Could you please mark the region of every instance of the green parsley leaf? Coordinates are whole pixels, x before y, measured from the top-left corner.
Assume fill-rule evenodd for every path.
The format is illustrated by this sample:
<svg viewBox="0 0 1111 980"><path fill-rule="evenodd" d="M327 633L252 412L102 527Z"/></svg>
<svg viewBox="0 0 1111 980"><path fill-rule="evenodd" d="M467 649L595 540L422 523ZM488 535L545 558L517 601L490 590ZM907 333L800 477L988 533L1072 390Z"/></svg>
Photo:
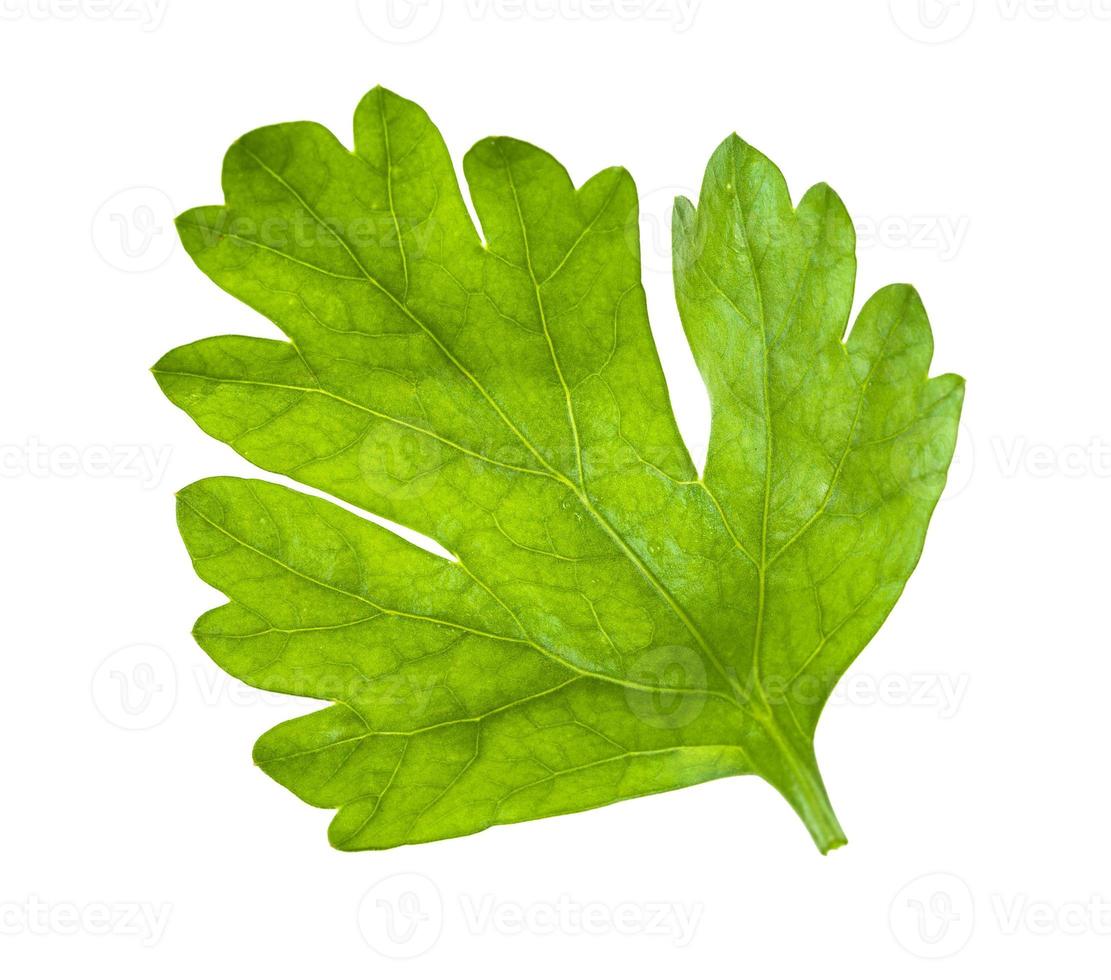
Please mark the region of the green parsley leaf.
<svg viewBox="0 0 1111 980"><path fill-rule="evenodd" d="M432 538L455 557L444 559L337 505L269 482L215 477L180 492L179 527L199 575L231 600L198 620L194 636L219 667L250 685L334 702L263 734L255 749L256 764L310 805L336 809L329 840L340 849L382 848L473 833L493 825L567 813L730 775L757 773L784 794L824 852L845 842L817 769L812 741L821 709L835 683L890 612L917 560L953 451L964 385L956 375L928 378L932 336L919 296L908 286L888 286L866 302L846 341L855 274L853 224L836 194L819 184L794 209L783 176L768 159L733 135L712 154L697 206L680 197L673 220L676 293L686 333L712 400L712 430L706 466L700 477L677 430L649 325L640 277L636 188L626 170L605 169L577 189L554 157L516 139L483 139L464 158L464 172L483 236L473 226L442 138L421 108L379 87L364 97L355 114L355 152L315 123L292 123L255 130L232 145L223 165L224 206L191 209L176 222L187 252L214 282L274 322L289 340L218 336L170 351L153 369L164 392L206 431L254 463Z"/></svg>

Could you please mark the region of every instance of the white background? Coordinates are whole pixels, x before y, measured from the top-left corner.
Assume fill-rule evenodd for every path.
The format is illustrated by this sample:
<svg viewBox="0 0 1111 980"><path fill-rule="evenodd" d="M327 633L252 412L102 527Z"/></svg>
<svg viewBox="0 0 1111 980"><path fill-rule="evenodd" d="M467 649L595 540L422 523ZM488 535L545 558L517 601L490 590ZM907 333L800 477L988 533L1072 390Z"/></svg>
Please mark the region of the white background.
<svg viewBox="0 0 1111 980"><path fill-rule="evenodd" d="M0 82L3 88L2 230L4 348L0 400L3 661L1 689L0 970L9 977L382 976L802 976L807 968L863 977L1105 976L1111 952L1111 855L1108 848L1107 595L1111 461L1108 103L1111 0L674 1L506 0L394 3L392 28L384 4L122 0L0 0ZM194 577L173 523L173 491L200 476L253 470L163 399L146 369L168 348L208 335L273 329L206 280L176 245L169 218L189 206L219 202L219 162L229 142L257 125L308 117L349 140L353 105L376 82L422 103L441 127L456 158L483 135L509 133L553 150L579 182L608 164L626 164L642 189L649 302L681 424L694 446L705 446L706 400L674 315L664 244L671 196L695 189L710 151L733 128L781 164L796 198L814 181L829 180L861 225L859 301L886 281L911 281L921 289L935 329L935 372L956 371L969 379L958 460L917 571L895 612L840 686L818 730L818 758L850 845L822 859L786 803L757 778L731 779L594 811L392 852L341 854L326 845L328 813L307 807L251 766L251 744L262 731L306 705L248 691L219 674L189 638L192 621L218 597Z"/></svg>

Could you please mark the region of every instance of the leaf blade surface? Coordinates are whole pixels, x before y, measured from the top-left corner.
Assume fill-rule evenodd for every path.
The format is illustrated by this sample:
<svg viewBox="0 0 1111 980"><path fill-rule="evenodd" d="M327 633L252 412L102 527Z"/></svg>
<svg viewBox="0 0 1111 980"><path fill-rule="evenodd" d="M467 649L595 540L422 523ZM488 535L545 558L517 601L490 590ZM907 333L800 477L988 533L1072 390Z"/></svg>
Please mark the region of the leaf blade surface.
<svg viewBox="0 0 1111 980"><path fill-rule="evenodd" d="M446 561L324 500L258 481L205 480L181 493L178 523L199 575L232 600L198 621L196 639L222 668L254 686L332 700L334 706L280 726L259 739L255 761L308 803L338 809L329 837L336 846L357 850L455 836L496 824L577 810L733 774L759 772L790 800L823 850L844 842L814 762L813 729L831 687L888 614L916 562L952 451L963 386L958 378L927 378L932 342L922 305L909 287L889 287L867 302L845 344L855 270L853 228L837 197L820 184L794 208L779 170L734 136L711 159L698 206L679 200L674 223L677 303L710 395L714 418L705 474L696 473L674 421L640 286L635 187L625 170L604 170L577 189L558 162L538 148L505 137L480 141L462 167L483 233L475 231L441 135L418 106L375 88L356 110L354 153L314 123L271 126L242 137L224 159L225 206L189 210L177 221L184 245L206 275L277 324L289 340L218 336L169 352L153 370L167 397L250 461L434 538L455 557Z"/></svg>

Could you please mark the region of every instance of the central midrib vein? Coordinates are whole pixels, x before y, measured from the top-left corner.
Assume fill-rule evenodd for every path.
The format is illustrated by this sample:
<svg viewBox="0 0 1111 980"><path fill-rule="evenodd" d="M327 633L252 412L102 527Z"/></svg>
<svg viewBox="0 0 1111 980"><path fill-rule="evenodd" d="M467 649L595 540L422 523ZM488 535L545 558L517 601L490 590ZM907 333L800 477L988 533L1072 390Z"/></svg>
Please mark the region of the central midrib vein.
<svg viewBox="0 0 1111 980"><path fill-rule="evenodd" d="M618 546L640 573L654 587L698 644L728 686L743 694L736 680L691 617L663 582L604 515L598 511L586 489L581 446L571 393L566 381L549 327L538 280L532 261L527 230L512 170L499 143L499 154L502 160L512 194L521 231L527 271L533 288L538 315L547 344L553 367L564 394L566 409L576 451L578 486L567 480L583 507Z"/></svg>

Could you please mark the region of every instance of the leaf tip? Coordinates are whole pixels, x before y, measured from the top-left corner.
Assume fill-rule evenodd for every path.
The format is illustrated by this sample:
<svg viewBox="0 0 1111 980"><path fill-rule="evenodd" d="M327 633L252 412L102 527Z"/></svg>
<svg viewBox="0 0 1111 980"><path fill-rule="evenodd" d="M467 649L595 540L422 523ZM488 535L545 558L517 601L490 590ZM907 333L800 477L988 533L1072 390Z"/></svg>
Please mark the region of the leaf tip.
<svg viewBox="0 0 1111 980"><path fill-rule="evenodd" d="M398 101L408 101L403 99L398 94L380 83L378 83L369 89L360 101L360 106L373 101L384 103L391 100Z"/></svg>

